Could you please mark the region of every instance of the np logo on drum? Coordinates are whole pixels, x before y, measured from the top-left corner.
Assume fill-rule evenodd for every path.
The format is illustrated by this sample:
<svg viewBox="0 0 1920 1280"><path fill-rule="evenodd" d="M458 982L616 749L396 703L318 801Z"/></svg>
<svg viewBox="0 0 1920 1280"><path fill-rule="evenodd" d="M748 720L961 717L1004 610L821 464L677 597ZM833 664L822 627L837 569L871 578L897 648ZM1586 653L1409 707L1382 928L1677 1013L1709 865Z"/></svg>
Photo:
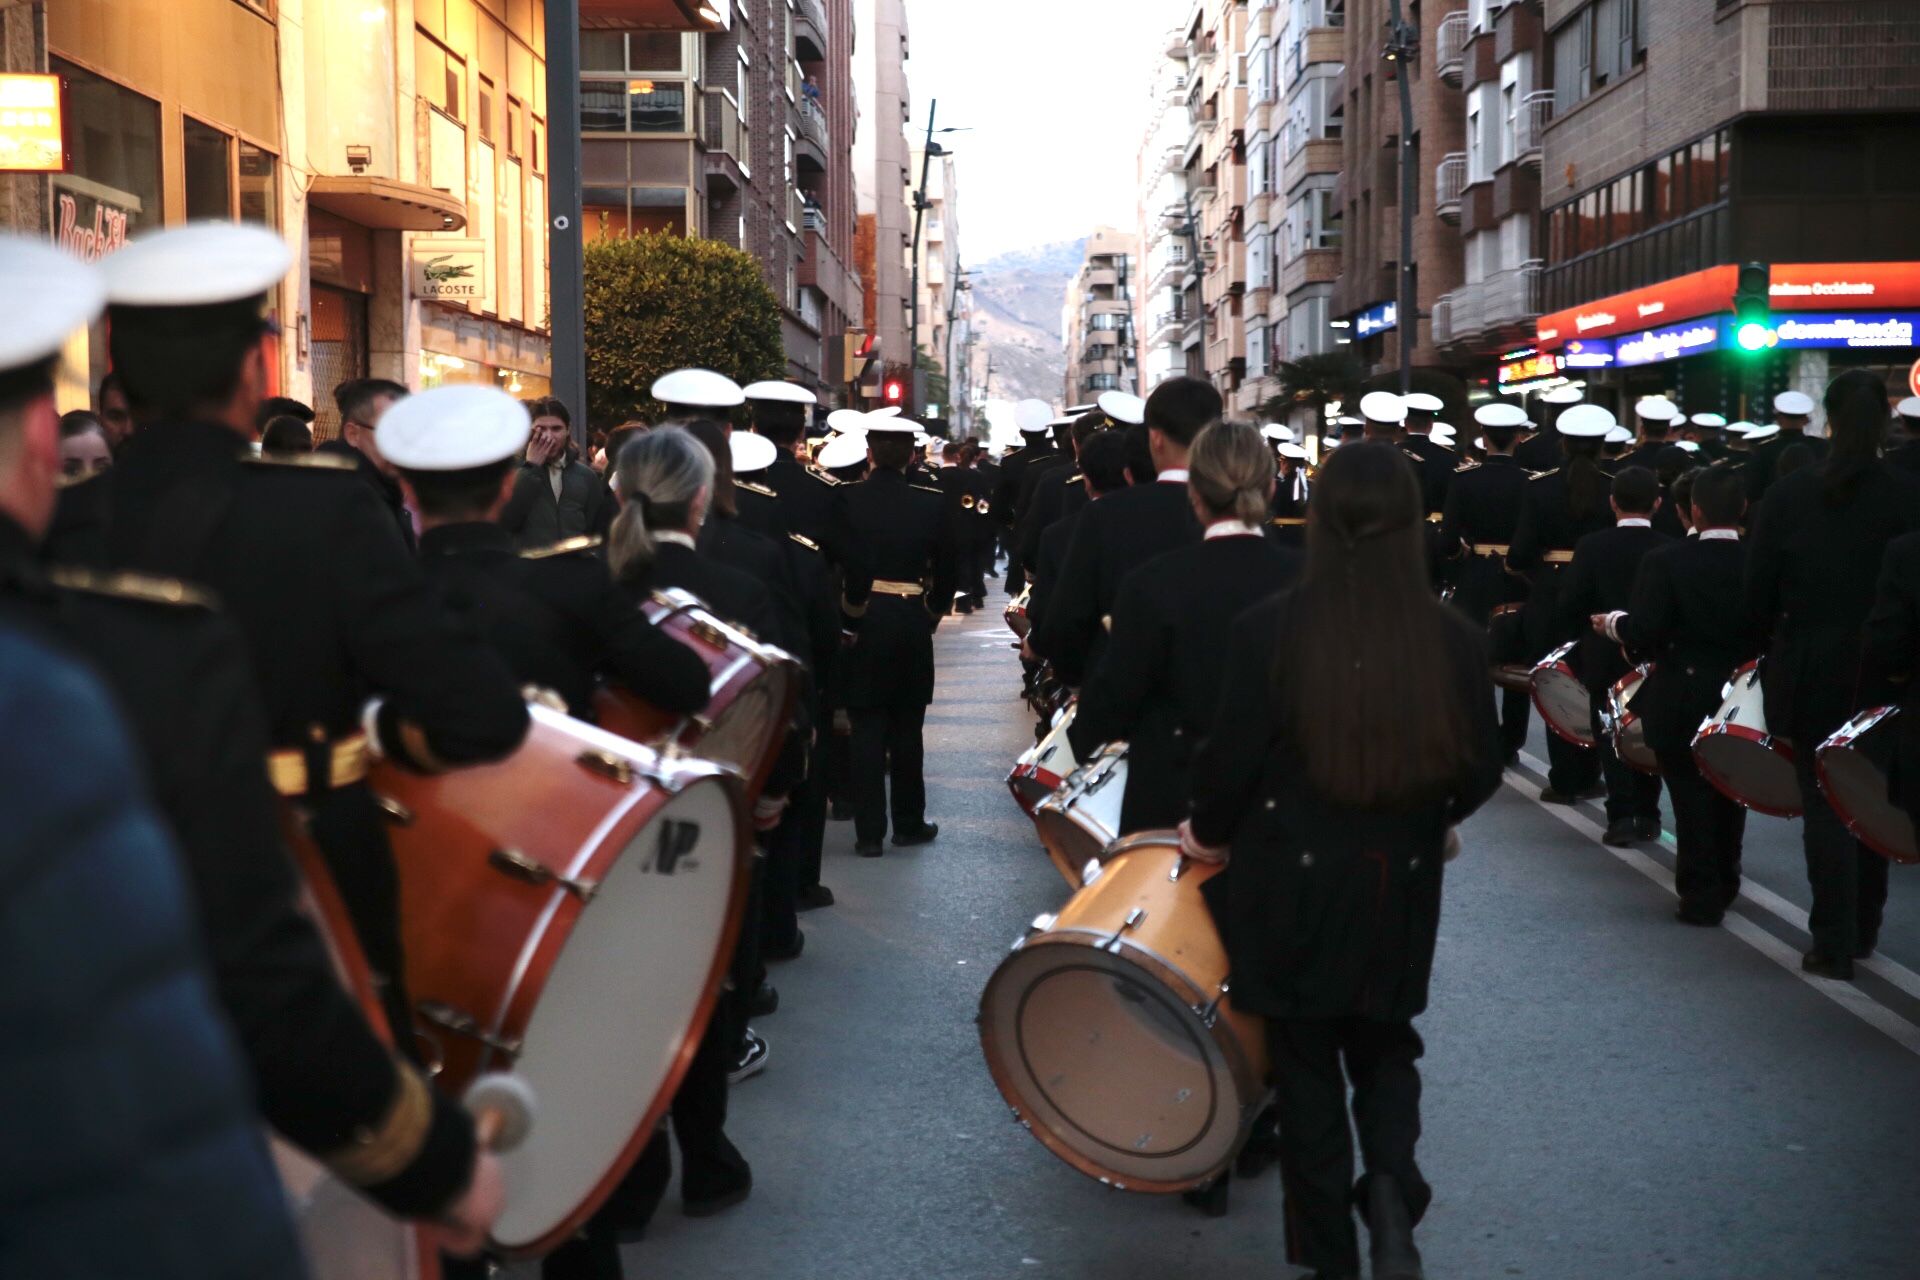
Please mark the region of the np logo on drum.
<svg viewBox="0 0 1920 1280"><path fill-rule="evenodd" d="M674 820L662 821L654 857L646 868L664 876L673 875L682 861L698 844L701 829L697 823ZM689 869L698 867L698 861L687 861Z"/></svg>

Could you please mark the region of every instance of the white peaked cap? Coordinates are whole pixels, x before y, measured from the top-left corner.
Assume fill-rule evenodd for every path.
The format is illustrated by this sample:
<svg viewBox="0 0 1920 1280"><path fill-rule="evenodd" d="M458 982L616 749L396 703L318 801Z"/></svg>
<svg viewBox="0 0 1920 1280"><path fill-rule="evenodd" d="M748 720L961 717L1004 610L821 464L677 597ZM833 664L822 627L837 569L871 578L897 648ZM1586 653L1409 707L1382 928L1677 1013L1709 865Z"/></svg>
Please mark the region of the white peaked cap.
<svg viewBox="0 0 1920 1280"><path fill-rule="evenodd" d="M1367 394L1361 398L1359 406L1361 414L1366 420L1381 424L1398 424L1404 422L1407 408L1405 401L1398 395L1384 391L1376 391Z"/></svg>
<svg viewBox="0 0 1920 1280"><path fill-rule="evenodd" d="M921 434L923 430L920 424L911 419L899 416L898 411L888 412L883 410L867 414L865 426L867 434L905 435L909 436Z"/></svg>
<svg viewBox="0 0 1920 1280"><path fill-rule="evenodd" d="M1701 452L1701 447L1697 442L1691 441L1678 441L1675 446L1690 454L1696 454Z"/></svg>
<svg viewBox="0 0 1920 1280"><path fill-rule="evenodd" d="M1474 413L1474 421L1484 428L1517 428L1525 425L1528 419L1525 411L1518 406L1507 403L1496 402L1482 405Z"/></svg>
<svg viewBox="0 0 1920 1280"><path fill-rule="evenodd" d="M1605 443L1614 445L1630 443L1635 439L1634 433L1626 427L1617 424L1608 430L1603 438Z"/></svg>
<svg viewBox="0 0 1920 1280"><path fill-rule="evenodd" d="M1289 428L1281 424L1267 423L1260 428L1262 436L1269 441L1284 443L1295 441L1295 433Z"/></svg>
<svg viewBox="0 0 1920 1280"><path fill-rule="evenodd" d="M486 385L451 385L430 389L395 401L382 415L374 437L380 452L394 466L409 471L455 471L490 465L518 455L530 437L531 423L527 409L508 393Z"/></svg>
<svg viewBox="0 0 1920 1280"><path fill-rule="evenodd" d="M1044 401L1028 398L1017 402L1014 407L1014 420L1021 433L1037 433L1047 430L1051 425L1054 417L1051 405Z"/></svg>
<svg viewBox="0 0 1920 1280"><path fill-rule="evenodd" d="M1098 408L1116 422L1136 425L1144 423L1145 401L1139 396L1115 390L1101 393L1097 399Z"/></svg>
<svg viewBox="0 0 1920 1280"><path fill-rule="evenodd" d="M1721 414L1708 412L1693 414L1688 420L1690 425L1699 427L1719 429L1727 426L1727 419Z"/></svg>
<svg viewBox="0 0 1920 1280"><path fill-rule="evenodd" d="M780 402L807 405L817 405L817 395L805 388L789 382L779 381L756 381L741 389L746 400Z"/></svg>
<svg viewBox="0 0 1920 1280"><path fill-rule="evenodd" d="M1920 419L1920 396L1910 396L1901 400L1896 406L1896 412L1903 418L1910 420Z"/></svg>
<svg viewBox="0 0 1920 1280"><path fill-rule="evenodd" d="M1791 390L1779 393L1774 399L1773 406L1776 413L1794 416L1804 416L1811 415L1815 408L1813 400L1803 392Z"/></svg>
<svg viewBox="0 0 1920 1280"><path fill-rule="evenodd" d="M767 438L750 432L735 430L729 434L728 439L733 472L737 475L760 471L772 466L778 451L774 443Z"/></svg>
<svg viewBox="0 0 1920 1280"><path fill-rule="evenodd" d="M1757 429L1756 424L1743 420L1728 423L1726 430L1728 434L1745 438Z"/></svg>
<svg viewBox="0 0 1920 1280"><path fill-rule="evenodd" d="M815 458L816 465L831 470L850 466L865 460L867 456L867 444L864 432L850 431L833 437L821 448Z"/></svg>
<svg viewBox="0 0 1920 1280"><path fill-rule="evenodd" d="M1585 399L1584 388L1569 385L1552 388L1541 396L1543 402L1556 405L1565 405L1578 404Z"/></svg>
<svg viewBox="0 0 1920 1280"><path fill-rule="evenodd" d="M1407 408L1414 411L1429 413L1441 412L1445 404L1439 397L1424 392L1411 392L1403 398Z"/></svg>
<svg viewBox="0 0 1920 1280"><path fill-rule="evenodd" d="M1456 434L1454 429L1451 425L1443 423L1435 423L1431 429L1430 438L1433 442L1446 446L1452 445L1456 439Z"/></svg>
<svg viewBox="0 0 1920 1280"><path fill-rule="evenodd" d="M1281 443L1278 452L1283 456L1298 460L1309 460L1310 456L1307 449L1303 446L1291 441Z"/></svg>
<svg viewBox="0 0 1920 1280"><path fill-rule="evenodd" d="M830 431L857 434L862 434L866 431L867 415L859 410L849 409L840 409L830 412L826 420Z"/></svg>
<svg viewBox="0 0 1920 1280"><path fill-rule="evenodd" d="M889 405L875 410L869 411L865 416L870 419L885 419L900 416L902 412L901 407Z"/></svg>
<svg viewBox="0 0 1920 1280"><path fill-rule="evenodd" d="M1583 403L1574 405L1562 413L1556 425L1560 434L1574 438L1602 439L1617 426L1616 420L1610 411L1601 406Z"/></svg>
<svg viewBox="0 0 1920 1280"><path fill-rule="evenodd" d="M98 270L39 238L0 233L0 298L6 298L7 321L0 325L0 370L15 370L46 359L60 350L68 338L98 317L106 301L106 285Z"/></svg>
<svg viewBox="0 0 1920 1280"><path fill-rule="evenodd" d="M1663 396L1650 396L1643 398L1636 403L1634 410L1637 416L1648 421L1671 422L1683 416L1677 405Z"/></svg>
<svg viewBox="0 0 1920 1280"><path fill-rule="evenodd" d="M1762 441L1776 437L1780 434L1780 427L1776 424L1768 424L1754 427L1746 433L1746 439L1750 442Z"/></svg>
<svg viewBox="0 0 1920 1280"><path fill-rule="evenodd" d="M656 379L649 390L653 398L666 403L696 407L729 408L742 404L746 397L739 385L724 375L708 369L688 368L673 371Z"/></svg>
<svg viewBox="0 0 1920 1280"><path fill-rule="evenodd" d="M194 222L137 236L100 264L110 306L169 307L202 306L241 301L264 294L284 279L294 263L294 252L279 234L259 225L224 222Z"/></svg>

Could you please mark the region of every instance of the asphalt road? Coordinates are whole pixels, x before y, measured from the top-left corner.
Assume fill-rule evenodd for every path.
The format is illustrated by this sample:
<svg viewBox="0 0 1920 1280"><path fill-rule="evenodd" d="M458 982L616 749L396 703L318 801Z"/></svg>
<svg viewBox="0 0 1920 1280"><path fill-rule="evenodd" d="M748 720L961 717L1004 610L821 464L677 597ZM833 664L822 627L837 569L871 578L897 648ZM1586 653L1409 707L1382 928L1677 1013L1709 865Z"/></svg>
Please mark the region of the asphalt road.
<svg viewBox="0 0 1920 1280"><path fill-rule="evenodd" d="M1911 1280L1920 1275L1920 959L1920 890L1912 871L1897 869L1883 953L1853 986L1806 979L1797 970L1807 898L1795 824L1755 818L1749 834L1749 888L1728 928L1699 931L1673 922L1669 848L1605 849L1597 809L1546 809L1525 766L1463 832L1466 850L1450 870L1431 1008L1418 1024L1427 1042L1423 1163L1437 1196L1419 1235L1432 1278L1544 1277L1553 1280ZM736 1090L731 1133L756 1170L753 1198L716 1219L684 1219L675 1200L625 1257L627 1275L652 1280L768 1276L806 1280L984 1280L1051 1276L1106 1280L1284 1278L1278 1175L1235 1185L1231 1215L1209 1221L1175 1200L1109 1191L1066 1167L1013 1121L984 1069L973 1019L984 980L1029 919L1060 904L1064 890L1001 781L1031 732L996 599L985 614L947 620L938 636L939 684L927 731L930 814L943 828L936 844L870 861L852 858L850 823L830 826L826 878L840 902L805 917L806 954L774 971L783 1007L759 1026L773 1046L769 1069Z"/></svg>

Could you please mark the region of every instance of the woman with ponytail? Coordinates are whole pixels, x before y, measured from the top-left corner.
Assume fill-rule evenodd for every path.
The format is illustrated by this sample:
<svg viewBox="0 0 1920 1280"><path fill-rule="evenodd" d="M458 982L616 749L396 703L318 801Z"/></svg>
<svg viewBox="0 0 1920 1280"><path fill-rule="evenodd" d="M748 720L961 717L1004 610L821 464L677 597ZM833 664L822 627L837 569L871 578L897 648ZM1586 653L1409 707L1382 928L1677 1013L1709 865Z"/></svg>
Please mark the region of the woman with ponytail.
<svg viewBox="0 0 1920 1280"><path fill-rule="evenodd" d="M1290 1262L1312 1268L1317 1280L1348 1280L1361 1274L1354 1206L1368 1223L1376 1280L1418 1280L1422 1270L1411 1232L1432 1196L1413 1155L1419 1127L1421 1041L1411 1022L1426 1006L1451 829L1491 797L1502 775L1502 753L1484 642L1473 626L1436 598L1427 580L1420 486L1408 461L1390 444L1360 443L1341 447L1322 468L1310 499L1305 566L1299 584L1242 614L1233 625L1217 707L1192 771L1192 816L1180 829L1188 855L1229 866L1205 887L1229 954L1235 1008L1265 1017L1278 1116ZM1367 1169L1356 1184L1346 1111L1348 1084Z"/></svg>
<svg viewBox="0 0 1920 1280"><path fill-rule="evenodd" d="M1824 978L1852 979L1854 962L1873 954L1887 891L1887 862L1854 841L1817 786L1814 749L1858 709L1861 645L1886 547L1895 537L1920 527L1920 483L1879 457L1891 419L1887 387L1881 374L1851 369L1830 383L1824 399L1831 449L1823 460L1775 479L1754 516L1746 589L1757 642L1767 643L1762 675L1768 728L1791 741L1804 804L1803 843L1813 901L1808 924L1814 946L1803 957L1802 969Z"/></svg>
<svg viewBox="0 0 1920 1280"><path fill-rule="evenodd" d="M1195 747L1211 722L1233 621L1245 609L1293 582L1299 558L1262 535L1275 478L1271 450L1254 427L1217 423L1200 431L1189 453L1188 497L1204 531L1203 541L1151 558L1125 577L1115 604L1109 643L1083 689L1070 737L1083 760L1109 740L1130 743L1128 779L1121 815L1122 832L1174 826L1188 814L1188 779Z"/></svg>

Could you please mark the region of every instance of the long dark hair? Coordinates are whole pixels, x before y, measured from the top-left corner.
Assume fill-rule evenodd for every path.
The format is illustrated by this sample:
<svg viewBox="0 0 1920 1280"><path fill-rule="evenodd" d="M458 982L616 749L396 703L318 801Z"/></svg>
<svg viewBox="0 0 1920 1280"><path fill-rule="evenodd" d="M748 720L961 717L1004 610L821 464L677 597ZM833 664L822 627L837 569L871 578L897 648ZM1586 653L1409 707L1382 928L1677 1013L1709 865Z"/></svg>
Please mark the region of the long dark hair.
<svg viewBox="0 0 1920 1280"><path fill-rule="evenodd" d="M1866 473L1874 466L1891 416L1885 380L1879 375L1863 368L1844 371L1828 385L1823 399L1831 441L1830 451L1824 464L1823 497L1828 507L1850 506Z"/></svg>
<svg viewBox="0 0 1920 1280"><path fill-rule="evenodd" d="M1359 442L1337 449L1321 469L1309 503L1305 573L1284 607L1284 643L1273 672L1279 715L1301 754L1312 790L1338 805L1356 808L1405 808L1443 797L1467 767L1471 719L1451 673L1452 629L1461 625L1434 596L1428 577L1418 479L1397 447Z"/></svg>
<svg viewBox="0 0 1920 1280"><path fill-rule="evenodd" d="M1566 436L1562 434L1559 440L1566 461L1565 466L1569 499L1569 513L1578 521L1588 520L1607 512L1610 493L1610 482L1598 462L1603 442L1600 438Z"/></svg>

